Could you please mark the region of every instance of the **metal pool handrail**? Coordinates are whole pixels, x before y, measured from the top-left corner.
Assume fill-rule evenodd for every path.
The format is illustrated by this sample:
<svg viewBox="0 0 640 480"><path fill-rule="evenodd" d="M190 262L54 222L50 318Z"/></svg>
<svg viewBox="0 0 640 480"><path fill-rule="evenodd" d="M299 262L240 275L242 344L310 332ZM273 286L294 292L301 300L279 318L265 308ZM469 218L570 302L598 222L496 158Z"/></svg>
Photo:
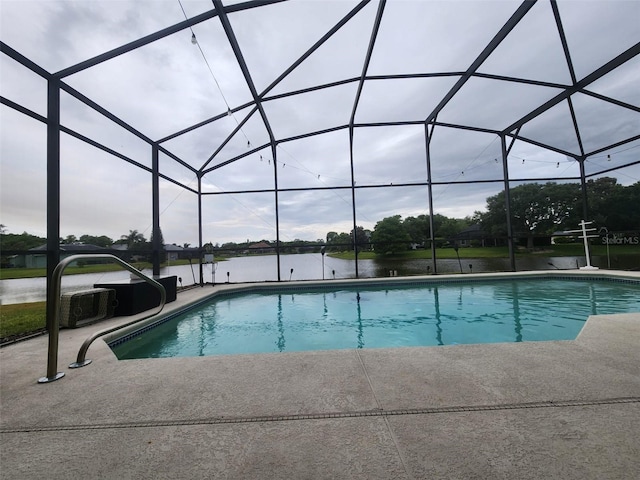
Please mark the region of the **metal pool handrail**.
<svg viewBox="0 0 640 480"><path fill-rule="evenodd" d="M90 364L91 360L85 358L89 346L98 338L147 319L160 313L166 302L166 290L162 284L147 276L131 265L119 258L111 254L78 254L67 257L59 262L53 272L49 288L54 292L49 298L53 299L54 304L53 308L54 314L52 325L50 325L48 351L47 376L39 378L38 383L48 383L62 378L65 374L57 371L57 362L58 356L61 279L64 269L72 262L81 259L109 259L119 264L123 267L160 291L161 298L159 308L151 314L127 323L96 332L87 338L79 350L76 362L69 365L69 368L77 368Z"/></svg>

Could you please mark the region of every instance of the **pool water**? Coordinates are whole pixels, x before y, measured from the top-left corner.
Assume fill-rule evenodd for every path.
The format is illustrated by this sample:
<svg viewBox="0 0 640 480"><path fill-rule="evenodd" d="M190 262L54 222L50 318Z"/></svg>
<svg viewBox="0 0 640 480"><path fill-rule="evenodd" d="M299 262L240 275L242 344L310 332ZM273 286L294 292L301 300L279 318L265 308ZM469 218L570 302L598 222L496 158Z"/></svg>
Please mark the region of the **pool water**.
<svg viewBox="0 0 640 480"><path fill-rule="evenodd" d="M634 312L640 312L640 287L638 283L600 280L555 280L543 279L509 280L501 281L412 285L345 289L334 291L305 289L294 291L226 294L179 315L141 334L110 345L119 359L321 350L535 341L575 339L589 315Z"/></svg>

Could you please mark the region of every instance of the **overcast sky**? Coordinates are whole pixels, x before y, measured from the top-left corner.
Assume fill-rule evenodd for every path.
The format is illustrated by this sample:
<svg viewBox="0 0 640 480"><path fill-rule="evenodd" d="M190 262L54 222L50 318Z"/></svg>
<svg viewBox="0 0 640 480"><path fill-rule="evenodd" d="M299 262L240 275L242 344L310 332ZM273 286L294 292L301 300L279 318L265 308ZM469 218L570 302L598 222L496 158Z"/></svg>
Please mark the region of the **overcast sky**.
<svg viewBox="0 0 640 480"><path fill-rule="evenodd" d="M65 78L65 82L155 141L253 100L219 19L215 18L193 26L198 45L192 43L189 29ZM0 1L0 40L52 73L184 20L179 0ZM367 75L464 72L519 6L516 1L470 1L388 0ZM151 235L151 174L72 137L61 134L61 235L106 235L116 240L133 229ZM203 192L273 189L276 171L279 188L349 187L351 179L348 129L277 144L274 160L265 123L256 112L208 164L207 169L259 147L266 147L203 176ZM370 229L385 216L429 214L425 186L395 187L390 186L427 180L424 125L355 128L354 141L354 174L356 187L382 184L390 187L356 189L356 223ZM354 1L300 0L230 14L229 19L258 93L262 92L359 2ZM11 233L46 235L46 127L41 123L1 105L1 221ZM640 41L640 1L558 1L576 76L579 80ZM540 0L480 68L479 72L568 85L572 82L548 0ZM559 93L560 89L472 77L438 115L439 122L502 130ZM373 0L265 97L360 76L378 6ZM365 81L354 122L424 121L460 77L445 77ZM348 124L358 89L358 81L263 103L274 137L279 140ZM500 179L502 175L500 139L493 135L437 126L431 144L433 182ZM348 232L353 225L351 189L288 191L278 193L280 240L324 238L328 231ZM273 192L238 195L208 195L203 197L203 242L276 239L275 197ZM640 113L581 93L571 97L585 151L589 152L640 133ZM151 167L151 147L64 92L61 98L61 123L140 163ZM161 181L161 227L166 243L198 243L197 196L165 180ZM251 110L247 108L162 144L165 148L199 170ZM508 159L511 179L571 178L579 175L578 163L566 156L517 140ZM0 95L46 116L46 82L6 56L0 55ZM520 135L570 153L580 153L567 101L560 103L523 127ZM460 218L485 208L485 198L502 190L502 183L434 186L434 213ZM586 88L634 106L640 106L640 60L638 56ZM587 174L640 160L640 141L597 154L586 162ZM161 154L160 172L197 189L196 174ZM209 0L181 0L188 18L214 8ZM627 186L640 180L638 165L607 174Z"/></svg>

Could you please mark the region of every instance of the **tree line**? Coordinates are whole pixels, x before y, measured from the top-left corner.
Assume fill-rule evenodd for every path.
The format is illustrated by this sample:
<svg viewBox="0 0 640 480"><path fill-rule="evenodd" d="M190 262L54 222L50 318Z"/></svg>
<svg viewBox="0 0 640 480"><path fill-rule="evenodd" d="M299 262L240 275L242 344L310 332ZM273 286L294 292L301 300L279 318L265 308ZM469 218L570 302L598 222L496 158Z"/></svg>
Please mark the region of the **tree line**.
<svg viewBox="0 0 640 480"><path fill-rule="evenodd" d="M122 235L117 241L105 235L97 236L85 234L79 237L71 235L59 239L60 245L71 245L76 244L93 245L98 247L107 248L117 245L126 245L129 250L144 250L150 248L153 240L153 234L148 241L141 233L136 230L130 230L128 234ZM24 232L20 234L14 234L6 233L6 227L0 224L0 233L2 240L2 250L27 250L45 245L48 239ZM184 244L183 247L186 248L191 244ZM160 243L164 243L162 239Z"/></svg>
<svg viewBox="0 0 640 480"><path fill-rule="evenodd" d="M584 218L582 190L579 183L560 183L550 182L543 184L533 183L523 184L510 190L511 219L513 234L527 238L527 245L531 247L534 236L549 235L557 231L575 230L581 220L594 222L593 226L600 228L605 227L610 231L635 231L640 229L640 182L625 187L617 183L616 178L604 177L594 180L589 180L586 185L587 195L588 218ZM507 227L505 209L505 192L487 198L486 211L474 213L474 221L480 224L484 231L493 236L507 236Z"/></svg>
<svg viewBox="0 0 640 480"><path fill-rule="evenodd" d="M584 218L582 187L580 183L526 183L510 189L511 228L514 236L526 240L527 247L532 248L536 237L549 236L558 231L577 230L580 220L592 221L598 229L604 227L611 232L640 231L640 182L625 187L617 183L616 178L604 177L586 182L589 218ZM426 246L431 238L429 215L411 216L403 219L399 214L379 220L372 231L357 227L355 242L358 249L372 249L377 253L396 253L408 249L412 245ZM450 218L437 214L433 216L434 237L438 246L453 243L460 232L473 225L479 225L479 234L492 239L506 239L508 235L505 195L503 191L486 199L486 211L476 211L473 215L462 219ZM354 230L348 233L328 232L326 240L328 247L334 249L353 243Z"/></svg>
<svg viewBox="0 0 640 480"><path fill-rule="evenodd" d="M532 246L534 237L549 235L560 230L574 230L583 218L582 188L579 183L564 183L548 182L543 184L537 183L526 183L510 189L511 223L514 235L527 239L528 246ZM412 244L426 246L431 237L429 214L403 218L399 214L379 220L372 231L359 226L347 233L332 231L328 232L325 238L312 241L296 239L288 242L280 242L280 253L303 253L317 251L324 247L327 252L352 250L354 243L359 250L372 249L377 253L393 253L408 249ZM605 227L610 231L640 231L640 181L628 186L621 186L614 178L604 177L587 181L589 221L593 221L598 228ZM442 245L471 225L479 225L484 235L495 238L507 238L505 191L486 198L485 211L477 211L471 216L460 219L437 214L433 216L434 236ZM128 250L144 252L151 249L153 237L148 240L137 230L130 230L117 240L104 236L83 235L79 237L72 235L60 239L61 244L83 243L106 248L120 244L127 245ZM46 244L46 239L26 233L18 234L7 234L5 225L0 225L1 246L3 251L23 251ZM251 252L253 244L260 243L275 249L275 242L267 240L252 241L248 239L244 242L208 243L204 245L204 251L234 254ZM188 248L191 244L185 243L181 247ZM165 243L160 232L161 244Z"/></svg>

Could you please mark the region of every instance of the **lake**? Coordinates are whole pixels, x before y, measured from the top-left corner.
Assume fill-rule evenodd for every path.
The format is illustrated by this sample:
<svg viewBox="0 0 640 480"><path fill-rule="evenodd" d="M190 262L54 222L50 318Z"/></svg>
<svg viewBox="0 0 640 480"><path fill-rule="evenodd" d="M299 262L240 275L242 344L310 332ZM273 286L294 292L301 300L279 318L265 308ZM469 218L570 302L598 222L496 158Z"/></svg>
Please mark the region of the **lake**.
<svg viewBox="0 0 640 480"><path fill-rule="evenodd" d="M281 281L355 278L355 262L331 257L317 253L292 255L280 255ZM204 281L208 283L277 281L277 257L273 255L236 257L213 264L204 264L203 269ZM393 260L387 259L365 259L358 261L360 278L388 277L394 272L401 276L429 274L432 267L432 261L428 259ZM9 304L42 301L46 300L46 278L0 280L0 304ZM479 259L455 259L437 260L438 274L510 271L509 258L483 258ZM585 265L585 257L536 257L516 257L516 266L518 271L535 270L572 269ZM122 271L62 276L62 293L92 288L94 284L129 279L129 271ZM161 269L161 276L176 275L181 281L177 285L188 286L199 282L199 265L191 265L169 266ZM612 269L640 269L640 256L614 257L610 258ZM594 266L607 268L607 258L595 256L591 259ZM151 271L145 270L145 274L151 275Z"/></svg>

